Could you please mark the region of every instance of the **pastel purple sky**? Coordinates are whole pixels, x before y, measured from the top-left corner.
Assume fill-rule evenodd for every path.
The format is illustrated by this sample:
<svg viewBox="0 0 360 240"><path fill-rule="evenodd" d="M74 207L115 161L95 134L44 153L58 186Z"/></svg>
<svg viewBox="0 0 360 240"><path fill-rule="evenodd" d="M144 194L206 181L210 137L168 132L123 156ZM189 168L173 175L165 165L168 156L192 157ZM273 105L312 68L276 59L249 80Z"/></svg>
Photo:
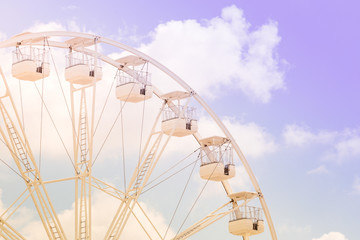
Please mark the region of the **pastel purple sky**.
<svg viewBox="0 0 360 240"><path fill-rule="evenodd" d="M281 84L268 91L270 97L265 99L245 91L240 87L232 87L231 83L219 83L209 90L213 96L205 95L206 100L217 114L227 120L229 125L237 123L243 126L252 127L258 131L264 148L263 154L247 154L249 162L259 180L267 201L280 239L299 240L355 240L359 238L360 194L360 94L360 33L358 24L360 23L360 3L356 1L323 0L315 1L264 1L225 0L217 1L196 0L190 1L145 1L67 1L8 1L0 9L1 22L0 29L2 40L37 25L53 22L71 29L74 24L81 30L93 32L151 52L151 47L159 25L170 28L171 20L185 25L186 20L192 19L205 28L209 26L209 20L221 17L223 9L233 5L250 26L248 32L255 32L265 25L273 27L277 32L268 35L279 38L271 47L271 58L274 62L275 72L281 74ZM226 67L231 63L219 61L218 64ZM193 80L184 78L192 86L197 84ZM159 59L164 65L168 65L163 59Z"/></svg>

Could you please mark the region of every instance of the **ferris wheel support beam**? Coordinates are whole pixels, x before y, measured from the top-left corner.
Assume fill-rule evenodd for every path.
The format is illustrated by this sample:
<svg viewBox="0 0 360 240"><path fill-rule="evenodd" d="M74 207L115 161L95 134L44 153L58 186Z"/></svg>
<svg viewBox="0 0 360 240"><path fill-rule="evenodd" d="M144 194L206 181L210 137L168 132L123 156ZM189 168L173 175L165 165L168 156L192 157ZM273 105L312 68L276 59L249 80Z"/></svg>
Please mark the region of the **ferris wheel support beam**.
<svg viewBox="0 0 360 240"><path fill-rule="evenodd" d="M0 219L0 236L4 238L6 240L25 240L25 238L18 232L6 221L1 218Z"/></svg>
<svg viewBox="0 0 360 240"><path fill-rule="evenodd" d="M238 211L240 207L244 206L249 203L252 199L248 199L241 203L242 204L237 204L236 207L224 212L219 212L220 210L230 203L232 203L232 201L226 203L218 208L217 209L206 216L189 227L185 230L175 236L172 240L179 240L186 239L190 237L201 230L209 226L215 222L228 215L233 212L234 212Z"/></svg>
<svg viewBox="0 0 360 240"><path fill-rule="evenodd" d="M111 196L120 200L121 201L123 201L130 196L127 195L122 191L113 186L110 185L98 179L93 176L91 176L92 181L90 182L89 180L88 184L89 184L93 187L100 190L101 191L106 193Z"/></svg>
<svg viewBox="0 0 360 240"><path fill-rule="evenodd" d="M0 98L0 109L7 135L0 126L0 132L10 153L18 168L21 175L24 180L26 185L48 237L52 239L66 239L64 232L61 225L47 192L43 182L34 157L21 122L13 100L5 77L1 68L0 67L0 72L5 88L5 95ZM8 100L16 120L14 121L5 107L4 100Z"/></svg>
<svg viewBox="0 0 360 240"><path fill-rule="evenodd" d="M236 211L241 207L247 204L250 200L246 200L246 201L227 211L222 212L218 212L222 209L232 201L226 203L215 210L185 230L175 236L172 240L178 240L187 239L201 230L207 227L213 223L228 215L232 212Z"/></svg>
<svg viewBox="0 0 360 240"><path fill-rule="evenodd" d="M230 202L224 204L206 216L189 227L181 232L181 233L176 234L172 240L177 240L186 239L190 237L204 228L210 225L220 219L229 214L232 210L220 213L216 213L220 210L230 203Z"/></svg>
<svg viewBox="0 0 360 240"><path fill-rule="evenodd" d="M92 176L93 154L94 125L96 92L97 66L98 55L97 50L97 37L93 38L95 47L94 56L94 79L91 84L83 87L77 88L72 83L70 88L71 102L71 109L73 133L73 142L75 165L75 240L91 240L91 227L92 217L91 210ZM89 91L91 96L89 101L91 105L88 107L86 95L87 91ZM80 98L79 102L76 102L75 94L80 94ZM78 51L83 51L85 46L80 46ZM76 117L76 107L78 107L78 117ZM75 128L77 122L77 132Z"/></svg>
<svg viewBox="0 0 360 240"><path fill-rule="evenodd" d="M80 93L79 111L77 131L73 128L73 142L75 143L74 147L75 173L77 177L75 180L75 240L86 239L90 238L89 224L90 216L89 209L91 205L89 201L90 192L87 187L86 181L88 180L90 173L91 166L91 162L88 155L89 139L89 133L88 112L87 110L85 89L81 89ZM71 106L73 115L72 120L75 127L75 121L76 121L74 101L74 88L75 87L71 86Z"/></svg>
<svg viewBox="0 0 360 240"><path fill-rule="evenodd" d="M95 71L94 81L91 85L77 89L72 83L70 88L71 102L71 108L73 132L73 145L74 149L75 171L75 240L91 240L91 197L92 177L93 149L94 125L95 106L96 86L95 80L97 71ZM91 92L91 96L90 100L91 104L90 109L87 105L86 91L88 90ZM76 93L80 94L80 98L79 102L75 102L75 95ZM78 107L78 117L76 117L76 107ZM75 127L77 123L77 132ZM95 58L95 66L97 64Z"/></svg>

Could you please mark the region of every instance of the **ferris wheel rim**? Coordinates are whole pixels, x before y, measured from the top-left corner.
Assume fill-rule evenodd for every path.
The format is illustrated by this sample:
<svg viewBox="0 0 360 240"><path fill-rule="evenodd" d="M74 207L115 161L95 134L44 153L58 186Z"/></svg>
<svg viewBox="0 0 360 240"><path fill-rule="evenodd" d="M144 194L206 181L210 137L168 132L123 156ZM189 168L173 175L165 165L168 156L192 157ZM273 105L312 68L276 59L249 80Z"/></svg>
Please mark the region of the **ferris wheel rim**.
<svg viewBox="0 0 360 240"><path fill-rule="evenodd" d="M265 215L272 239L277 240L277 238L273 222L268 208L258 182L249 164L235 139L217 115L203 99L203 98L182 79L168 68L148 55L134 48L127 45L111 39L93 34L87 33L63 31L44 31L46 32L26 33L18 34L4 41L0 42L0 48L6 48L14 46L31 45L37 45L43 39L47 39L50 37L76 37L91 40L96 39L97 43L105 43L133 54L147 61L163 72L191 94L194 98L206 111L216 123L223 132L226 137L230 140L232 145L240 160L244 166L247 173L250 178L252 184L256 191ZM111 58L98 52L96 52L98 58L107 63L119 69L120 69L124 66ZM64 42L51 41L49 46L66 49L72 46ZM159 98L162 94L156 87L153 91ZM228 194L232 193L231 188L226 189L226 184L222 183L223 186ZM40 40L38 41L21 43L24 41L34 39ZM195 136L194 136L197 140L199 139Z"/></svg>

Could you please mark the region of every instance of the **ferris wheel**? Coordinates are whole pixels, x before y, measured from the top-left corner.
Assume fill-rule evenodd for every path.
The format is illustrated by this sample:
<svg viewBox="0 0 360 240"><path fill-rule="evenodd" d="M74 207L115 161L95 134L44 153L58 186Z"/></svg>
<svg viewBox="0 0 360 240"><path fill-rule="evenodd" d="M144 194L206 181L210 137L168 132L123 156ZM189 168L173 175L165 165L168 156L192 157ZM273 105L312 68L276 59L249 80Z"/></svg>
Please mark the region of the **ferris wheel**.
<svg viewBox="0 0 360 240"><path fill-rule="evenodd" d="M0 216L0 236L4 239L27 239L21 224L13 220L25 205L35 211L44 239L126 239L124 232L128 231L130 222L133 233L142 232L144 239L194 239L203 232L210 231L206 238L212 240L211 225L221 221L228 226L222 229L217 226L217 231L248 240L251 236L263 233L267 226L272 240L277 238L269 211L258 183L246 159L231 134L218 117L197 93L183 80L167 68L146 54L116 41L91 34L59 31L20 34L0 43L0 48L5 49L3 56L12 57L12 63L1 67L0 100L0 157L2 169L8 168L9 179L19 180L4 190L8 199ZM253 188L235 191L232 185L237 175L238 166L242 167L250 180ZM100 221L96 211L112 207L111 214L107 214L101 230L93 222ZM65 217L59 215L66 203L72 204L71 229ZM95 211L94 204L96 194L112 199L113 204L103 205L99 202ZM164 217L165 226L159 226L153 209ZM210 123L204 130L198 112ZM210 128L216 128L219 134L208 135ZM105 51L117 53L106 55ZM202 138L201 132L208 136Z"/></svg>

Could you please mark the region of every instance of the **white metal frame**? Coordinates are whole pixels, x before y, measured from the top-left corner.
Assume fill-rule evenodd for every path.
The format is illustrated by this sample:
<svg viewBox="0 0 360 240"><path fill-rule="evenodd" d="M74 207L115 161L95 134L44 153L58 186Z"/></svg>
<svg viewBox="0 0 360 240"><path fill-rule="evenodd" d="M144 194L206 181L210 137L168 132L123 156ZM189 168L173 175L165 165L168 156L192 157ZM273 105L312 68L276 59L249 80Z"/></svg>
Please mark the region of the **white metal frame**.
<svg viewBox="0 0 360 240"><path fill-rule="evenodd" d="M117 198L122 200L117 214L105 238L106 239L118 239L125 224L137 202L137 199L171 136L160 144L162 137L162 133L157 133L153 131L148 140L157 135L159 139L154 145L150 147L148 152L144 150L142 154L140 165L134 173L130 186L125 193L95 178L91 175L93 135L94 127L94 120L96 84L94 79L94 83L81 89L76 89L73 85L71 88L72 94L78 91L83 95L86 87L93 91L92 107L88 108L83 102L78 103L80 108L85 109L86 115L85 122L81 122L81 115L78 120L78 132L74 131L73 137L74 148L81 151L79 143L80 135L80 127L85 126L87 134L88 154L86 171L81 170L80 166L85 163L79 162L79 151L75 152L76 166L77 167L75 179L76 185L76 193L77 199L79 194L79 184L81 197L80 206L76 200L76 233L77 239L91 239L91 187L95 187ZM111 45L135 55L158 68L184 88L208 113L231 142L233 148L240 159L248 175L257 194L265 215L270 232L272 240L277 240L277 237L271 216L260 187L250 166L235 140L231 134L215 113L206 103L189 85L178 76L163 65L149 56L135 49L123 44L107 38L90 34L82 33L59 31L51 32L29 33L20 34L0 43L0 48L11 47L22 45L43 45L45 40L48 42L49 46L66 49L70 48L74 51L82 51L95 57L95 63L99 59L125 72L131 76L135 76L136 72L105 55L101 55L96 49L97 43L102 43ZM50 200L47 195L44 183L41 178L36 169L36 164L31 157L36 173L36 177L32 180L28 178L22 169L17 154L12 154L24 178L28 181L34 181L31 185L27 183L29 187L30 194L35 203L40 199L43 209L46 213L41 214L41 208L37 207L40 216L45 215L41 218L44 224L45 229L52 229L52 222L58 223L57 217ZM59 222L55 227L56 231L47 230L49 239L66 239ZM52 41L50 37L62 37L75 39L83 39L83 45L73 44L69 41L62 42L58 41ZM222 181L222 185L228 195L233 193L229 183L226 181ZM86 217L85 235L81 235L81 216ZM33 191L30 191L33 186L43 189L45 197L36 190L37 196L33 197ZM22 135L22 145L26 146L26 136L22 128L18 130ZM6 133L0 129L4 139L10 138L11 132ZM160 98L162 94L159 90L154 87L154 94ZM84 48L90 44L95 44L95 51ZM170 101L166 101L167 105L172 108L176 108L176 105ZM237 202L232 201L234 211L240 207ZM199 143L201 136L195 132L194 137ZM1 108L4 120L6 120L4 108ZM27 153L31 156L31 150L27 146ZM47 214L53 216L50 223L46 220L50 219ZM76 122L73 118L73 127L75 131ZM8 89L5 97L11 97ZM75 106L72 95L72 107ZM139 181L139 175L143 175L141 181ZM11 151L15 152L14 143ZM2 74L6 87L7 86L5 78ZM87 192L85 188L86 184L88 185ZM19 117L16 117L20 124ZM13 103L14 110L17 111ZM6 143L11 146L10 142ZM72 111L73 117L75 113Z"/></svg>

